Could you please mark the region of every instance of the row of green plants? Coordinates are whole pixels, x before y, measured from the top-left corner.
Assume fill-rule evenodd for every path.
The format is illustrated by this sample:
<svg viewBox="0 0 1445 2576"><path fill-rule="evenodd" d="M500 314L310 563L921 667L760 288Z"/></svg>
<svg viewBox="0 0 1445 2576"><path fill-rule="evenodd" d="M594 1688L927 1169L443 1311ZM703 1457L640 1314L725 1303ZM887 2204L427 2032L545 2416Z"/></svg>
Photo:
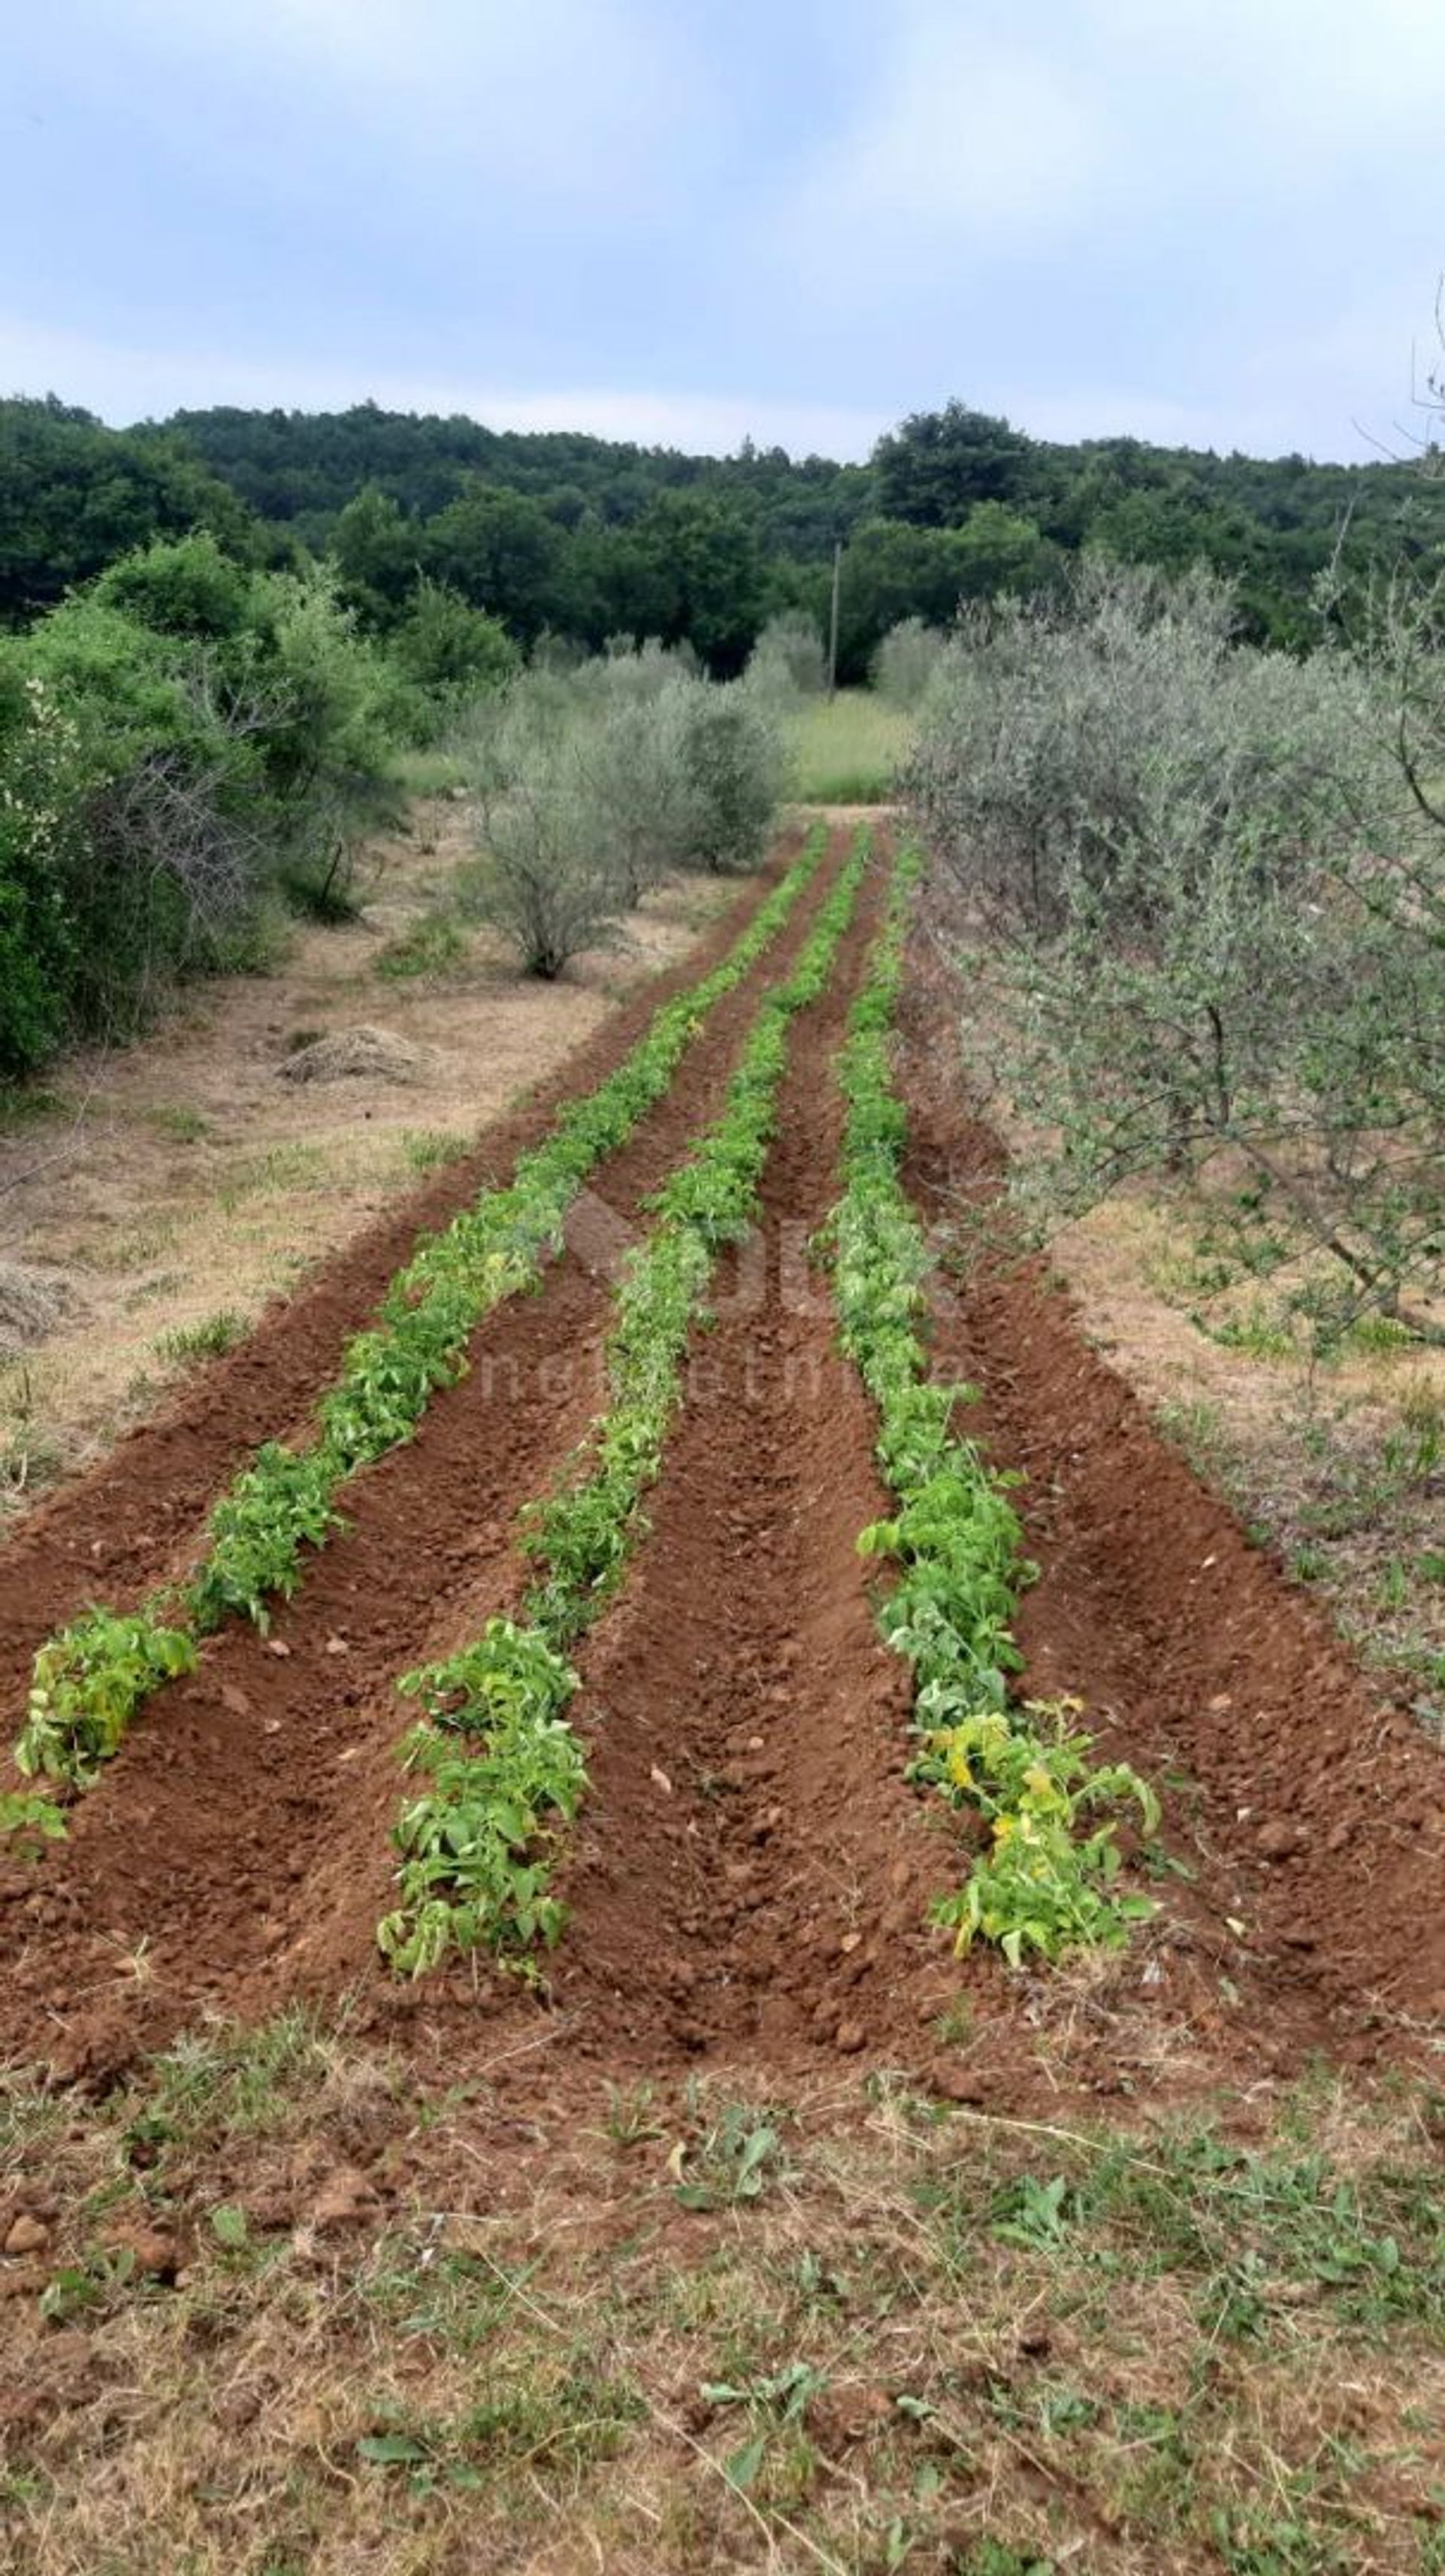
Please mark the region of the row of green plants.
<svg viewBox="0 0 1445 2576"><path fill-rule="evenodd" d="M546 1264L561 1248L567 1211L597 1164L621 1147L670 1087L683 1055L716 1005L746 976L779 934L824 859L828 831L819 824L794 864L717 967L696 986L660 1007L639 1044L596 1090L567 1106L541 1144L519 1158L509 1187L487 1190L419 1248L391 1283L375 1322L348 1344L339 1376L317 1406L317 1437L308 1449L266 1442L210 1514L208 1552L186 1585L159 1592L131 1614L93 1606L39 1649L16 1759L22 1773L85 1788L120 1744L139 1706L163 1681L194 1668L198 1639L239 1613L265 1632L274 1602L291 1599L302 1579L306 1550L319 1548L342 1522L337 1499L350 1478L412 1435L434 1392L465 1374L470 1334L501 1300L539 1285Z"/></svg>
<svg viewBox="0 0 1445 2576"><path fill-rule="evenodd" d="M754 1217L786 1063L789 1025L826 987L871 856L868 835L861 832L789 979L764 1000L718 1117L650 1203L657 1221L625 1265L607 1348L609 1402L557 1488L523 1514L522 1545L536 1572L517 1620L497 1616L461 1654L406 1675L399 1687L423 1712L402 1745L403 1766L426 1782L396 1825L398 1902L377 1927L381 1951L401 1972L423 1975L449 1952L489 1951L526 1971L561 1932L564 1912L550 1890L566 1832L587 1789L584 1757L564 1714L579 1682L567 1655L615 1592L646 1525L643 1499L661 1472L664 1443L683 1395L685 1354L721 1247L742 1239Z"/></svg>
<svg viewBox="0 0 1445 2576"><path fill-rule="evenodd" d="M1077 1700L1014 1703L1009 1680L1022 1666L1010 1625L1020 1592L1034 1577L1010 1494L1021 1479L993 1470L956 1421L977 1390L932 1378L923 1333L928 1248L901 1179L908 1125L893 1079L892 1037L912 895L923 862L905 845L837 1072L845 1099L844 1192L830 1227L834 1290L843 1343L879 1411L877 1455L896 1510L860 1534L859 1551L893 1570L877 1609L883 1637L913 1668L918 1749L908 1775L975 1819L981 1844L964 1883L935 1900L933 1918L953 1930L960 1951L979 1938L996 1943L1015 1967L1031 1952L1053 1961L1076 1949L1120 1943L1153 1905L1120 1885L1119 1811L1136 1805L1149 1833L1158 1825L1158 1805L1149 1786L1125 1765L1096 1765Z"/></svg>

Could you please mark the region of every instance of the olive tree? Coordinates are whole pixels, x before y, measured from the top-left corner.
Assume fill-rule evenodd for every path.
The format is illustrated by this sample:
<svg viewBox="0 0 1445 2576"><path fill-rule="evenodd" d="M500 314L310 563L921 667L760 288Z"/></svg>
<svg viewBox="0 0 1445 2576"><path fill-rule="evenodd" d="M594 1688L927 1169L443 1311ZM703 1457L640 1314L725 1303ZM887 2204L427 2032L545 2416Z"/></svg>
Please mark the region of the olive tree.
<svg viewBox="0 0 1445 2576"><path fill-rule="evenodd" d="M933 691L907 785L956 889L960 927L994 1005L988 1041L1012 1091L1052 1145L1031 1162L1026 1191L1042 1210L1079 1209L1135 1174L1209 1176L1222 1185L1252 1263L1323 1254L1300 1273L1300 1298L1323 1327L1371 1302L1435 1336L1429 1302L1445 1283L1441 1188L1445 1173L1445 948L1422 930L1403 936L1401 853L1411 838L1398 783L1379 747L1379 684L1357 661L1337 654L1300 662L1233 644L1228 593L1203 578L1172 587L1156 575L1085 565L1065 600L1025 609L1004 604L963 630Z"/></svg>

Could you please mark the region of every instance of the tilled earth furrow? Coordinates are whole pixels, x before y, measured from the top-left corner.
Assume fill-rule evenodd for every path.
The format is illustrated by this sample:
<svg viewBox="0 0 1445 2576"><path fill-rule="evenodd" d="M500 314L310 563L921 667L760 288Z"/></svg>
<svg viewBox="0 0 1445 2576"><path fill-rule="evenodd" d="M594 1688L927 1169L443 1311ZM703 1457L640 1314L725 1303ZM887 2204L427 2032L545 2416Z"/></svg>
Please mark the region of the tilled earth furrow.
<svg viewBox="0 0 1445 2576"><path fill-rule="evenodd" d="M566 1891L574 1916L550 1973L557 2005L572 2009L576 2044L648 2059L723 2050L775 2059L822 2047L847 2053L917 2036L947 1991L936 1942L924 1928L930 1849L920 1809L902 1780L907 1681L877 1640L856 1535L885 1505L872 1462L873 1423L859 1380L838 1354L831 1300L806 1248L837 1198L841 1107L832 1068L878 913L877 884L820 1010L797 1029L757 1237L719 1298L717 1323L696 1345L689 1396L628 1592L586 1656L578 1717L594 1782Z"/></svg>
<svg viewBox="0 0 1445 2576"><path fill-rule="evenodd" d="M1439 1753L1405 1711L1384 1709L1319 1614L1158 1435L1132 1393L1089 1347L1069 1306L1035 1264L982 1259L963 1280L944 1278L934 1302L938 1368L975 1379L985 1391L976 1424L995 1459L1025 1469L1025 1541L1042 1568L1017 1621L1032 1693L1079 1692L1108 1756L1131 1761L1163 1790L1169 1841L1188 1873L1161 1882L1163 1938L1141 1945L1151 1982L1122 1970L1098 2035L1116 2070L1163 2076L1170 2053L1219 2058L1222 2070L1295 2068L1316 2051L1363 2060L1410 2049L1445 2003L1445 1931L1438 1902L1445 1851L1445 1777ZM908 1186L924 1215L945 1223L1001 1186L998 1142L961 1110L950 1023L957 1006L918 943L905 1021L904 1083L912 1126Z"/></svg>
<svg viewBox="0 0 1445 2576"><path fill-rule="evenodd" d="M217 1494L260 1441L291 1436L304 1426L316 1395L331 1381L347 1337L365 1324L420 1234L440 1229L488 1183L504 1183L518 1155L541 1140L562 1103L593 1088L623 1060L663 1001L697 983L718 963L802 846L802 830L789 833L762 879L753 879L679 966L641 988L521 1108L488 1126L472 1152L405 1197L381 1220L324 1258L302 1288L269 1310L238 1350L198 1371L159 1414L127 1435L104 1459L25 1518L0 1552L0 1703L12 1708L38 1643L96 1593L138 1597L183 1556ZM775 970L781 941L722 1005L697 1051L713 1044L720 1021ZM784 935L791 941L819 895L815 882ZM605 1169L597 1177L603 1196L611 1189Z"/></svg>
<svg viewBox="0 0 1445 2576"><path fill-rule="evenodd" d="M12 1867L0 1879L13 1957L0 2023L11 2044L91 2065L176 2027L197 2007L259 2010L298 1982L330 1990L369 1969L373 1926L388 1884L387 1832L403 1791L393 1751L406 1719L393 1685L406 1666L455 1646L521 1586L512 1544L515 1512L545 1484L589 1422L599 1396L613 1269L651 1194L716 1108L762 991L788 971L836 874L847 838L842 833L763 966L722 1003L660 1106L606 1170L541 1292L496 1308L474 1341L472 1373L434 1400L414 1438L356 1478L343 1497L352 1526L307 1562L302 1588L267 1640L235 1622L207 1644L197 1674L165 1690L137 1721L116 1764L71 1813L71 1835L34 1874ZM144 1943L144 1981L116 1969Z"/></svg>

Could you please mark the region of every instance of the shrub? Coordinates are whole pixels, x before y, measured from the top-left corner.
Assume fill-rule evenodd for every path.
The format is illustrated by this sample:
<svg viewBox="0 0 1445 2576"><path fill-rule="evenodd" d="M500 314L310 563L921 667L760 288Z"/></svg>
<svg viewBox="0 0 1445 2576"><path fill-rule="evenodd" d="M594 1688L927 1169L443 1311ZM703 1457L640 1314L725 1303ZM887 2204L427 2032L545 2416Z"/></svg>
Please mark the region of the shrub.
<svg viewBox="0 0 1445 2576"><path fill-rule="evenodd" d="M757 866L763 857L781 792L785 768L784 746L777 721L757 693L741 683L689 687L681 707L681 757L689 802L688 853L714 874L738 873Z"/></svg>
<svg viewBox="0 0 1445 2576"><path fill-rule="evenodd" d="M927 624L919 617L910 617L895 624L883 638L874 657L871 673L872 685L889 704L910 710L922 702L949 642L945 630Z"/></svg>
<svg viewBox="0 0 1445 2576"><path fill-rule="evenodd" d="M700 683L666 684L659 694L621 694L582 721L576 736L577 766L587 802L592 840L601 867L630 908L650 886L660 882L687 853L693 809L685 763L685 711L691 693Z"/></svg>
<svg viewBox="0 0 1445 2576"><path fill-rule="evenodd" d="M820 695L826 689L828 676L827 657L822 638L813 620L796 610L774 616L761 632L748 665L747 678L771 704L786 707L804 698Z"/></svg>
<svg viewBox="0 0 1445 2576"><path fill-rule="evenodd" d="M422 576L413 592L404 616L392 634L391 649L403 672L426 693L439 724L447 706L478 690L498 685L518 669L518 652L500 621L467 603L456 591Z"/></svg>
<svg viewBox="0 0 1445 2576"><path fill-rule="evenodd" d="M197 535L127 555L22 636L0 640L0 752L8 782L0 819L0 1069L22 1073L71 1037L127 1035L176 975L252 959L273 886L328 916L345 908L345 881L361 834L392 817L388 750L396 681L373 647L356 634L328 573L258 574L228 559L210 536Z"/></svg>
<svg viewBox="0 0 1445 2576"><path fill-rule="evenodd" d="M570 723L565 687L530 682L516 692L495 727L474 729L472 740L482 861L461 894L466 907L501 932L515 948L525 972L551 981L577 952L614 938L625 892L596 840L578 726Z"/></svg>
<svg viewBox="0 0 1445 2576"><path fill-rule="evenodd" d="M1291 1294L1316 1333L1346 1327L1363 1303L1392 1313L1412 1281L1433 1295L1445 1278L1439 1199L1445 1168L1445 977L1430 898L1430 864L1385 753L1377 679L1341 653L1302 662L1230 643L1230 594L1202 576L1173 587L1155 574L1085 566L1064 602L1025 611L1004 605L964 632L938 679L907 783L978 927L991 934L974 964L999 990L989 1044L1015 1096L1056 1148L1033 1157L1022 1187L1043 1214L1086 1205L1132 1174L1227 1172L1238 1247L1255 1272L1315 1254Z"/></svg>

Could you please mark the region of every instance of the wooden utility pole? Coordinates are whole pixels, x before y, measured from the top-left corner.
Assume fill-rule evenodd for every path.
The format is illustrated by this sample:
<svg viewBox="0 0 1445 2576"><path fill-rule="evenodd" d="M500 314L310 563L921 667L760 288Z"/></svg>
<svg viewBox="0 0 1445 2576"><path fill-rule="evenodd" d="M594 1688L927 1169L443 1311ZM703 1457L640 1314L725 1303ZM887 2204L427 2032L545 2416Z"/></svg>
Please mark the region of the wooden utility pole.
<svg viewBox="0 0 1445 2576"><path fill-rule="evenodd" d="M839 627L842 541L838 538L835 542L832 581L828 678L828 697L830 701L836 698Z"/></svg>

